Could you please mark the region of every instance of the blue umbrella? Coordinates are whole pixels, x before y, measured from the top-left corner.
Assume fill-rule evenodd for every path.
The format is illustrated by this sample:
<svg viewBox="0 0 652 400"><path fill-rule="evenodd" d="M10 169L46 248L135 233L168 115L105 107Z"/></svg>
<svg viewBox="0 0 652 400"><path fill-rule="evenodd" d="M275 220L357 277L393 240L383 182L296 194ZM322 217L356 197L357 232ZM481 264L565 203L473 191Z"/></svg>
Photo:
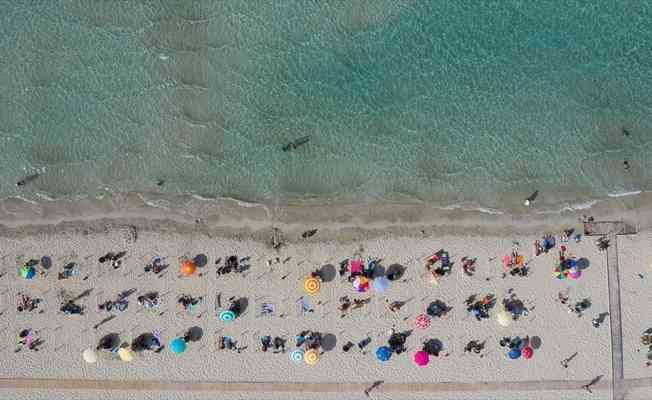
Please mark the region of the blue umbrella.
<svg viewBox="0 0 652 400"><path fill-rule="evenodd" d="M514 348L509 351L508 356L511 359L518 359L521 355L521 350L517 348Z"/></svg>
<svg viewBox="0 0 652 400"><path fill-rule="evenodd" d="M382 293L389 288L390 284L390 282L387 278L383 277L379 277L375 279L374 278L373 285L374 290L378 292L378 293Z"/></svg>
<svg viewBox="0 0 652 400"><path fill-rule="evenodd" d="M170 350L174 353L178 354L183 353L186 349L187 346L185 341L181 338L177 338L170 342Z"/></svg>
<svg viewBox="0 0 652 400"><path fill-rule="evenodd" d="M392 352L390 348L386 346L381 346L383 347L379 347L376 351L376 355L378 359L379 360L383 362L387 361L391 358Z"/></svg>

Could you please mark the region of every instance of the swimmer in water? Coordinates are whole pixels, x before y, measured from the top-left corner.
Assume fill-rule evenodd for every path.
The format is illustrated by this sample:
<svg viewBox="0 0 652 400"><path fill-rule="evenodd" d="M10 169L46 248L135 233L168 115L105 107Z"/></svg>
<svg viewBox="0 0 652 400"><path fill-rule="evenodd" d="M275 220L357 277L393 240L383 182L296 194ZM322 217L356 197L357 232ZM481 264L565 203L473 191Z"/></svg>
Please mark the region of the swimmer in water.
<svg viewBox="0 0 652 400"><path fill-rule="evenodd" d="M34 174L24 178L16 183L16 186L23 186L39 177L39 174Z"/></svg>
<svg viewBox="0 0 652 400"><path fill-rule="evenodd" d="M309 142L310 138L309 136L304 136L294 141L289 143L281 148L286 152L290 150L293 150L306 143Z"/></svg>

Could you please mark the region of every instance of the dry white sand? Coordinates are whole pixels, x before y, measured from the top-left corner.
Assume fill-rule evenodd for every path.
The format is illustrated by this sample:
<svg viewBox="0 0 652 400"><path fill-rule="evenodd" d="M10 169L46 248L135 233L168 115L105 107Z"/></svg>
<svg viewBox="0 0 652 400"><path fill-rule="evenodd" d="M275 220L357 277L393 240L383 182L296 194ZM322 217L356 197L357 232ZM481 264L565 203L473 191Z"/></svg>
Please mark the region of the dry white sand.
<svg viewBox="0 0 652 400"><path fill-rule="evenodd" d="M2 377L43 377L67 379L135 379L205 381L337 382L493 382L556 380L588 381L599 374L608 382L611 374L609 319L598 329L591 326L591 317L608 310L606 257L596 249L592 239L567 243L571 254L590 263L579 281L553 279L551 271L556 252L532 258L532 242L536 236L490 237L427 233L425 237L410 237L388 233L383 236L349 242L320 241L318 235L308 243L291 243L277 252L257 240L210 237L202 233L186 233L141 231L135 244L125 244L123 232L88 233L64 232L9 236L0 239L2 267L6 273L0 280L2 308ZM385 267L396 262L408 268L404 281L397 282L383 295L355 293L350 284L338 278L323 285L321 293L310 298L316 312L302 315L297 301L303 294L303 279L313 270L328 263L336 266L362 248L363 256L381 258ZM143 333L159 328L167 342L192 326L200 326L205 334L199 342L190 344L186 354L145 354L130 363L106 359L90 366L81 359L82 349L95 346L102 335L116 331L126 343ZM641 253L649 244L649 233L621 240L621 251L633 257L631 269L622 258L626 377L649 376L648 369L642 369L644 354L629 355L645 323L643 306L637 315L632 315L633 303L640 303L631 293L631 285L649 282L627 277L637 268L649 272L649 257ZM318 366L293 365L286 355L260 352L260 335L286 336L292 349L295 335L304 328L337 335L337 346L324 354ZM503 329L492 319L478 322L465 311L464 300L470 295L496 294L499 302L511 288L532 310L529 315ZM531 360L509 360L498 342L502 336L540 336L542 345ZM382 364L374 358L375 347L385 344L392 326L399 330L414 330L408 341L409 351ZM455 265L452 275L441 279L437 286L424 277L424 257L442 248L448 250ZM250 305L244 315L228 326L217 320L214 310L216 294L221 292L223 301L231 296L247 297ZM96 311L98 303L115 298L120 291L135 287L128 310L96 330L91 327L107 315ZM516 240L532 266L529 277L502 277L501 257L511 251ZM77 294L92 288L91 294L80 302L88 308L85 316L67 316L59 313L58 289L65 289ZM232 254L251 257L251 269L244 274L216 277L214 261ZM448 355L435 358L425 368L415 366L412 358L423 339L440 338ZM414 318L437 298L454 308L425 331L414 328ZM28 259L52 256L53 266L47 275L28 281L18 278L17 268ZM27 327L38 330L45 343L40 352L14 352L15 334ZM178 272L180 258L204 253L210 259L202 277L180 278ZM589 312L579 319L556 300L559 291L569 288L572 303L588 296L593 303ZM15 297L21 290L43 299L43 314L15 313ZM175 298L183 293L204 297L204 312L199 318L179 310ZM150 289L162 293L162 316L140 309L134 298ZM336 300L345 294L353 298L373 297L371 304L340 319ZM166 258L171 267L163 278L143 274L143 267L155 254ZM216 350L215 342L217 335L229 335L248 348L242 354ZM96 261L100 255L121 250L129 252L122 267L116 271ZM588 393L582 392L527 392L526 399L585 398ZM81 276L65 280L55 279L65 263L74 261L81 265ZM340 351L347 340L356 342L368 336L373 340L366 353ZM486 340L485 357L463 353L464 344L472 339ZM476 276L463 275L460 259L465 256L478 258ZM276 304L277 317L261 317L258 310L264 301ZM411 300L395 315L387 310L386 301ZM578 351L568 369L562 368L559 361ZM408 398L398 393L378 393L376 398ZM504 392L494 398L521 398L517 392ZM291 260L268 267L267 259ZM433 394L421 394L409 398L439 398ZM203 398L185 391L180 398ZM294 398L279 392L269 398ZM494 394L474 393L481 399ZM456 398L451 394L439 394L443 398Z"/></svg>

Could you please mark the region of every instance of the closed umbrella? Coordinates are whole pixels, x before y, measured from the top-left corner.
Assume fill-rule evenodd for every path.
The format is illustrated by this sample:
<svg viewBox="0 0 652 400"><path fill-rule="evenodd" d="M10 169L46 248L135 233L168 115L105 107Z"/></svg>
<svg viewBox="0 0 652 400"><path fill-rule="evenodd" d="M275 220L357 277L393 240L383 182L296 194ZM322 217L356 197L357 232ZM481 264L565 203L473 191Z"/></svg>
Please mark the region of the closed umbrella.
<svg viewBox="0 0 652 400"><path fill-rule="evenodd" d="M510 325L512 321L511 315L505 310L502 310L496 314L496 319L497 323L501 326L506 327Z"/></svg>
<svg viewBox="0 0 652 400"><path fill-rule="evenodd" d="M385 346L380 346L376 351L376 355L377 359L383 362L384 362L388 361L391 357L392 353L392 351L389 347Z"/></svg>
<svg viewBox="0 0 652 400"><path fill-rule="evenodd" d="M387 278L383 277L379 277L373 280L373 287L376 292L381 293L382 293L389 288L390 284L390 282Z"/></svg>
<svg viewBox="0 0 652 400"><path fill-rule="evenodd" d="M509 351L508 356L511 359L518 359L521 355L521 350L520 350L517 348L513 348Z"/></svg>
<svg viewBox="0 0 652 400"><path fill-rule="evenodd" d="M309 277L311 278L307 278L304 282L304 289L307 294L312 295L319 293L320 289L320 281L313 277Z"/></svg>
<svg viewBox="0 0 652 400"><path fill-rule="evenodd" d="M173 353L178 354L179 354L183 353L186 349L187 345L183 338L176 338L170 342L170 349Z"/></svg>
<svg viewBox="0 0 652 400"><path fill-rule="evenodd" d="M133 360L134 356L133 352L128 348L124 347L123 347L118 350L118 355L122 361L129 362Z"/></svg>
<svg viewBox="0 0 652 400"><path fill-rule="evenodd" d="M92 348L88 348L83 351L82 356L85 362L88 363L96 363L98 358L97 357L97 353Z"/></svg>
<svg viewBox="0 0 652 400"><path fill-rule="evenodd" d="M297 349L293 351L292 351L289 356L292 361L297 364L301 363L304 359L305 351L302 349Z"/></svg>
<svg viewBox="0 0 652 400"><path fill-rule="evenodd" d="M424 366L428 364L429 362L429 354L425 351L421 350L421 351L416 352L414 358L415 363L419 366Z"/></svg>
<svg viewBox="0 0 652 400"><path fill-rule="evenodd" d="M307 365L315 365L319 362L320 356L319 352L315 349L311 349L304 353L304 360Z"/></svg>

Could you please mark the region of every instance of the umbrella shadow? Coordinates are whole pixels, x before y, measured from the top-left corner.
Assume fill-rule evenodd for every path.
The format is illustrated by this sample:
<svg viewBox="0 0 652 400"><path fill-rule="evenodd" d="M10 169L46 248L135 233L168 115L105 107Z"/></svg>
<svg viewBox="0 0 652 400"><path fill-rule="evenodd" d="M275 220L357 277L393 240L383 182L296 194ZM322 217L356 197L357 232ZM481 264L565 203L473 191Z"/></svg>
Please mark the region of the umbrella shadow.
<svg viewBox="0 0 652 400"><path fill-rule="evenodd" d="M249 301L247 297L241 297L234 301L234 303L238 310L238 315L241 315L245 313L248 307L249 303Z"/></svg>
<svg viewBox="0 0 652 400"><path fill-rule="evenodd" d="M437 300L430 303L427 308L427 314L432 317L443 317L454 308L449 306L446 303L440 300Z"/></svg>
<svg viewBox="0 0 652 400"><path fill-rule="evenodd" d="M423 351L425 351L430 355L438 356L441 351L443 351L443 343L438 339L429 339L423 343Z"/></svg>
<svg viewBox="0 0 652 400"><path fill-rule="evenodd" d="M197 326L192 326L187 332L185 336L189 342L196 342L200 340L203 336L203 330L201 327Z"/></svg>
<svg viewBox="0 0 652 400"><path fill-rule="evenodd" d="M51 257L47 256L43 256L40 261L41 266L46 270L50 269L52 266L52 261Z"/></svg>
<svg viewBox="0 0 652 400"><path fill-rule="evenodd" d="M540 337L538 336L534 336L530 338L530 345L532 348L536 350L540 348L542 344L542 341Z"/></svg>
<svg viewBox="0 0 652 400"><path fill-rule="evenodd" d="M203 253L195 256L192 261L198 268L202 268L207 265L208 261L208 257L204 254Z"/></svg>
<svg viewBox="0 0 652 400"><path fill-rule="evenodd" d="M326 264L320 268L320 270L322 277L322 281L325 282L330 282L334 280L336 276L337 272L335 267L331 264Z"/></svg>
<svg viewBox="0 0 652 400"><path fill-rule="evenodd" d="M590 263L588 259L586 258L581 258L579 259L578 259L576 264L577 266L580 270L584 270L588 268L590 265Z"/></svg>
<svg viewBox="0 0 652 400"><path fill-rule="evenodd" d="M321 346L322 348L325 352L330 351L336 348L337 342L337 337L333 334L328 333L323 336L321 340Z"/></svg>
<svg viewBox="0 0 652 400"><path fill-rule="evenodd" d="M135 339L132 342L131 346L132 350L136 352L140 352L154 347L155 343L155 336L151 333L148 332L140 335Z"/></svg>
<svg viewBox="0 0 652 400"><path fill-rule="evenodd" d="M401 279L405 272L405 267L399 264L391 264L385 272L385 276L391 281Z"/></svg>
<svg viewBox="0 0 652 400"><path fill-rule="evenodd" d="M109 333L100 339L96 350L112 350L120 345L120 337L118 333Z"/></svg>

